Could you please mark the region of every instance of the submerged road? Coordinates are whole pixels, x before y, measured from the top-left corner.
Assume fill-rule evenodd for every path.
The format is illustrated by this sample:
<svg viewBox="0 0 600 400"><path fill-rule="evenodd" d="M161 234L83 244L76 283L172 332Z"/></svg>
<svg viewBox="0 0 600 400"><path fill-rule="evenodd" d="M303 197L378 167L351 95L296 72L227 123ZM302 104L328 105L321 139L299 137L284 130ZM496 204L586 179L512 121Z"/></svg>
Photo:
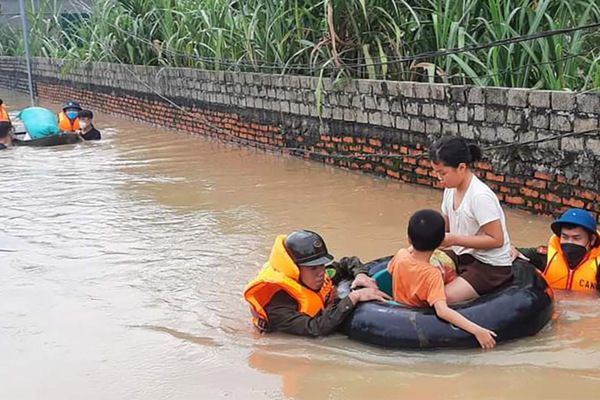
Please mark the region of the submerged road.
<svg viewBox="0 0 600 400"><path fill-rule="evenodd" d="M596 399L600 388L600 300L559 294L555 320L537 336L500 346L490 353L477 350L413 352L389 351L352 342L340 335L314 340L275 335L258 337L253 334L241 290L266 259L275 236L300 227L322 232L333 255L358 255L365 261L392 253L406 244L406 224L411 214L419 208L440 208L441 192L357 174L298 159L229 146L100 114L95 122L103 134L103 141L50 148L16 148L0 152L1 205L0 226L0 399L211 399L215 398L264 399L508 399ZM520 245L538 245L548 240L550 220L507 209L511 240ZM27 105L27 97L0 90L10 112Z"/></svg>

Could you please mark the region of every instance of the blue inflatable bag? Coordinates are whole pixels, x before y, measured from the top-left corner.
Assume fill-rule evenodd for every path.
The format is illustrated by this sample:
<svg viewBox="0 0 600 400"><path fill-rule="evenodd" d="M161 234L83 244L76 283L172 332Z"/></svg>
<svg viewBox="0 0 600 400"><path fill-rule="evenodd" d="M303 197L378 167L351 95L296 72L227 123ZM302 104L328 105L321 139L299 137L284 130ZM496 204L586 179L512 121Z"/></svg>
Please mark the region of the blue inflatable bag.
<svg viewBox="0 0 600 400"><path fill-rule="evenodd" d="M23 110L16 116L23 121L26 131L32 139L37 139L54 135L58 135L60 133L57 116L50 110L40 107L30 107Z"/></svg>

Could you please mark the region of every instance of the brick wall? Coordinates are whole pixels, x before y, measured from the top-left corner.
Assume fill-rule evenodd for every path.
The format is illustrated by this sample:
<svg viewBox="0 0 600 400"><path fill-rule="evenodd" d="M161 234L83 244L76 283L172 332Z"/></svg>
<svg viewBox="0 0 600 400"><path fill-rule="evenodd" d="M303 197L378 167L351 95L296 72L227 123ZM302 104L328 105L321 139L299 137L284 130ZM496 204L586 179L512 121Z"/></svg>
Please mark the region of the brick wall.
<svg viewBox="0 0 600 400"><path fill-rule="evenodd" d="M26 62L24 58L8 57L0 57L0 87L26 93L29 93ZM35 86L34 91L35 93Z"/></svg>
<svg viewBox="0 0 600 400"><path fill-rule="evenodd" d="M415 157L426 153L429 143L442 135L451 134L474 140L484 147L520 142L598 128L600 115L600 94L578 93L401 82L357 80L338 87L326 78L320 88L319 79L308 77L205 71L192 69L131 66L103 63L73 66L62 60L38 58L34 60L35 86L39 97L56 101L78 99L87 107L174 129L182 130L251 146L289 153L349 169L358 170L410 183L438 186L427 159ZM504 203L541 214L557 214L569 207L583 207L600 215L600 136L591 136L565 137L533 146L507 148L486 152L485 161L475 164L475 173L489 184ZM0 86L22 91L27 89L25 64L17 58L0 58ZM338 158L331 154L358 154L395 154L396 158L370 157Z"/></svg>

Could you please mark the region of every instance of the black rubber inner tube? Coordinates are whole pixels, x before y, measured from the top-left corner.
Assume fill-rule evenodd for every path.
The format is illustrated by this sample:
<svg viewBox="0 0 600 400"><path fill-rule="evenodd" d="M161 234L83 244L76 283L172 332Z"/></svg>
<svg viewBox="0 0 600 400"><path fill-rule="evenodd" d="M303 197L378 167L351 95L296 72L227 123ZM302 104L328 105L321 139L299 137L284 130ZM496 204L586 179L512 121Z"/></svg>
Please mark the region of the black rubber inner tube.
<svg viewBox="0 0 600 400"><path fill-rule="evenodd" d="M433 308L411 308L397 304L377 302L360 303L342 325L340 331L352 339L382 347L410 349L437 348L474 348L480 346L474 336L438 318ZM468 319L497 333L497 342L504 342L536 334L549 322L554 311L554 294L539 271L530 264L517 260L513 265L514 280L494 292L473 300L453 307ZM391 256L371 262L370 276L386 267ZM350 292L350 281L343 281L338 288L339 297L346 297Z"/></svg>

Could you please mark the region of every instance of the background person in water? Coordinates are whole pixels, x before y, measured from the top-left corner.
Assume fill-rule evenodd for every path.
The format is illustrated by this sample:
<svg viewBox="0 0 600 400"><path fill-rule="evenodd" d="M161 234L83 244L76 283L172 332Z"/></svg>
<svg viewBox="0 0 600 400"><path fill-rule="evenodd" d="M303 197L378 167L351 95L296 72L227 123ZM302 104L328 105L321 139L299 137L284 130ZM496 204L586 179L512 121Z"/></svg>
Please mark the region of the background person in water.
<svg viewBox="0 0 600 400"><path fill-rule="evenodd" d="M569 209L557 220L550 224L553 234L549 240L548 245L535 248L526 248L512 249L513 258L520 258L530 262L543 272L550 286L556 289L563 289L591 293L599 293L600 271L598 267L600 260L600 242L595 219L591 214L582 209Z"/></svg>
<svg viewBox="0 0 600 400"><path fill-rule="evenodd" d="M78 115L82 108L78 102L74 101L68 101L63 105L62 112L58 114L58 122L60 130L64 132L77 132L80 128Z"/></svg>
<svg viewBox="0 0 600 400"><path fill-rule="evenodd" d="M10 117L8 113L5 105L2 99L0 99L0 122L10 122Z"/></svg>
<svg viewBox="0 0 600 400"><path fill-rule="evenodd" d="M277 331L298 335L317 337L335 332L347 316L359 302L375 300L384 301L390 297L378 290L376 282L367 276L368 268L363 265L357 257L342 258L339 262L334 262L321 236L311 231L301 230L277 237L269 259L257 277L245 287L244 296L250 304L254 325L262 331L270 332ZM351 287L355 289L345 298L339 301L336 291L336 286L342 279L354 277Z"/></svg>
<svg viewBox="0 0 600 400"><path fill-rule="evenodd" d="M441 208L446 224L446 235L441 247L451 247L446 252L455 262L459 277L445 287L447 300L450 304L468 300L492 291L512 278L512 261L510 253L510 241L506 227L505 216L497 197L491 189L474 175L469 165L481 159L482 153L478 146L455 137L446 136L434 142L430 149L430 158L434 170L445 189Z"/></svg>
<svg viewBox="0 0 600 400"><path fill-rule="evenodd" d="M100 132L94 127L93 122L93 112L90 110L83 110L78 113L80 132L81 137L85 140L100 140L101 136Z"/></svg>
<svg viewBox="0 0 600 400"><path fill-rule="evenodd" d="M2 121L1 123L0 121L0 150L2 150L6 149L12 145L12 127L11 123L6 121Z"/></svg>

